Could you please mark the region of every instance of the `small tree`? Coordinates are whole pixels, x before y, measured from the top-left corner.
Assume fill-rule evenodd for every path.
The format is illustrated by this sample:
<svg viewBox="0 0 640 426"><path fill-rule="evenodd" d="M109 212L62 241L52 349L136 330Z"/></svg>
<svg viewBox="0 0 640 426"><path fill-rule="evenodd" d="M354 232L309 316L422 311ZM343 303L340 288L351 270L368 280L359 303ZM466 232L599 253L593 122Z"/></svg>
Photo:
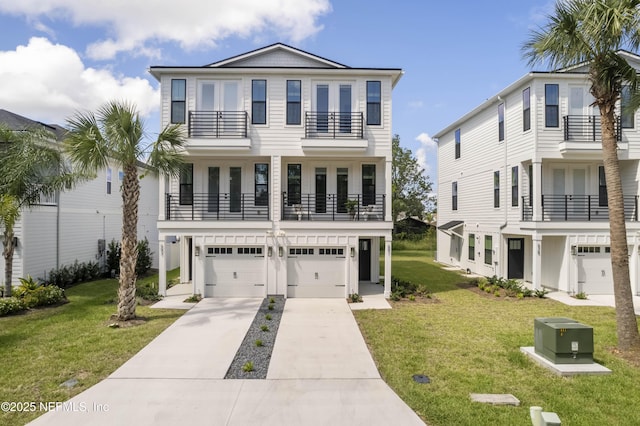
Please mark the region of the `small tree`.
<svg viewBox="0 0 640 426"><path fill-rule="evenodd" d="M93 173L108 166L111 161L122 167L124 174L122 186L122 228L120 269L118 299L118 320L125 321L134 319L136 306L136 264L138 255L137 246L138 205L140 193L140 185L138 171L139 162L145 159L154 172L172 175L177 175L183 166L182 149L185 139L181 126L176 124L165 127L154 142L146 144L144 138L144 124L133 104L113 101L99 108L96 114L78 112L68 120L70 131L66 143L67 151L73 161L85 172Z"/></svg>
<svg viewBox="0 0 640 426"><path fill-rule="evenodd" d="M392 140L392 213L394 224L399 213L403 212L408 216L416 216L422 218L424 214L426 205L429 201L429 195L431 191L432 184L428 181L429 177L424 175L424 169L420 166L410 150L400 146L400 139L399 135L395 135Z"/></svg>
<svg viewBox="0 0 640 426"><path fill-rule="evenodd" d="M636 71L619 52L623 49L637 51L640 47L640 0L567 0L557 2L554 15L548 17L548 24L538 31L533 32L530 39L524 46L524 52L531 64L546 62L555 69L586 63L590 67L587 76L590 86L590 91L599 110L602 139L602 151L607 191L609 215L611 259L616 310L618 346L623 350L640 347L640 337L633 304L629 268L629 259L622 183L617 152L618 147L615 133L616 107L625 85L631 93L630 111L635 111L640 103L640 79Z"/></svg>
<svg viewBox="0 0 640 426"><path fill-rule="evenodd" d="M3 255L5 262L5 284L4 297L10 297L12 289L13 259L14 253L16 247L14 229L21 216L23 209L28 208L40 202L41 197L54 195L59 192L70 188L84 177L71 171L65 164L62 152L55 142L55 136L51 133L41 129L30 129L15 131L4 125L0 125L0 223L3 227Z"/></svg>

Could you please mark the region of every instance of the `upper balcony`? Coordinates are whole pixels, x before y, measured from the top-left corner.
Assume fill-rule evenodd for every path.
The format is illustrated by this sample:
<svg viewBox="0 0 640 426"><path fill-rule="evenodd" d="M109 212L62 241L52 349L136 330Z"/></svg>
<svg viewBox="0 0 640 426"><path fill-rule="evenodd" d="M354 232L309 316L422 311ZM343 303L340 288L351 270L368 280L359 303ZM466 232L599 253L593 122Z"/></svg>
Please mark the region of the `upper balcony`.
<svg viewBox="0 0 640 426"><path fill-rule="evenodd" d="M563 117L564 140L560 145L560 149L562 153L571 152L601 152L602 146L601 120L599 115L568 115ZM626 149L628 144L622 144L622 140L621 121L619 116L615 123L615 134L616 140L620 149Z"/></svg>
<svg viewBox="0 0 640 426"><path fill-rule="evenodd" d="M250 140L248 137L248 113L245 111L189 111L187 127L188 127L188 136L191 140L189 144L189 148L238 148L250 148ZM215 138L215 142L209 141Z"/></svg>
<svg viewBox="0 0 640 426"><path fill-rule="evenodd" d="M337 149L341 150L348 149L363 150L367 148L368 142L364 138L364 120L363 113L359 112L350 112L346 113L338 112L305 112L305 134L302 143L302 149Z"/></svg>
<svg viewBox="0 0 640 426"><path fill-rule="evenodd" d="M609 221L609 211L606 202L598 195L544 195L543 193L541 203L541 221L546 222L556 222L579 221L577 222L605 221ZM639 195L623 197L624 203L625 217L627 221L638 221L638 207ZM533 207L530 202L529 197L522 197L522 221L528 222L533 221Z"/></svg>
<svg viewBox="0 0 640 426"><path fill-rule="evenodd" d="M182 194L165 194L165 219L173 221L269 221L269 194L257 198L254 193L193 193L185 190Z"/></svg>

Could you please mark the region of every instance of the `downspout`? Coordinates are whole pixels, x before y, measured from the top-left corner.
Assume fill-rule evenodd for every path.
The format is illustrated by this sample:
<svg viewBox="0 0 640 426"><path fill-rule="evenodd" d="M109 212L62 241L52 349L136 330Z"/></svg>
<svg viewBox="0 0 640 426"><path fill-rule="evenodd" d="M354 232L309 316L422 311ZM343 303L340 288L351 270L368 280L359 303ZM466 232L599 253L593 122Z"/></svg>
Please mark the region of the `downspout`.
<svg viewBox="0 0 640 426"><path fill-rule="evenodd" d="M57 195L56 212L56 270L60 268L60 233L61 211L61 198L59 190L56 195Z"/></svg>
<svg viewBox="0 0 640 426"><path fill-rule="evenodd" d="M503 237L503 230L508 226L508 213L509 191L508 167L507 134L506 105L506 101L502 99L498 94L497 99L499 104L501 103L505 106L503 107L504 115L504 141L503 139L504 147L504 179L505 183L504 198L505 198L504 205L504 223L499 228L499 235L500 247L502 247ZM504 254L502 249L500 252L500 268L501 272L504 272L502 262ZM500 274L502 277L504 274Z"/></svg>

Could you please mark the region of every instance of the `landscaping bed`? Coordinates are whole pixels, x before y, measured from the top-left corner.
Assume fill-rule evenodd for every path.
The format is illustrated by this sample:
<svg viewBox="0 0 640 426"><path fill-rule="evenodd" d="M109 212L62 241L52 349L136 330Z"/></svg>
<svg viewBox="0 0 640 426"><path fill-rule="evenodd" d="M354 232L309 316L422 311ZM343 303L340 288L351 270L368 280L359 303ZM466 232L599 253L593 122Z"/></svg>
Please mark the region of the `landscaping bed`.
<svg viewBox="0 0 640 426"><path fill-rule="evenodd" d="M264 299L239 348L225 376L225 379L265 379L267 375L269 365L285 303L284 297L280 296L275 296Z"/></svg>

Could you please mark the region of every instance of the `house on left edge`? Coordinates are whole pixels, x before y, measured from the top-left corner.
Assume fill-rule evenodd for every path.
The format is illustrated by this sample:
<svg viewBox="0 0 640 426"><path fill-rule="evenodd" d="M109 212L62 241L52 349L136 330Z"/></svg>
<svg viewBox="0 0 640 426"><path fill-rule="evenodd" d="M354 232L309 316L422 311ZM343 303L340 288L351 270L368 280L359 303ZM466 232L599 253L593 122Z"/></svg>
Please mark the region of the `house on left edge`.
<svg viewBox="0 0 640 426"><path fill-rule="evenodd" d="M96 262L104 268L108 245L113 239L120 241L122 222L122 201L120 189L123 174L116 164L98 171L97 176L90 181L79 184L74 188L51 197L41 199L39 204L30 208L25 208L15 228L15 233L18 243L14 254L12 282L16 285L20 277L46 278L51 270L78 262ZM141 181L141 193L139 205L138 240L147 238L153 256L153 268L157 268L158 234L156 223L158 215L158 179L151 174L147 174ZM51 133L51 143L62 143L66 129L59 125L45 124L5 110L0 109L0 123L17 132L33 129L43 129ZM5 264L3 258L0 262L0 280L4 285L5 275ZM141 164L141 173L145 165Z"/></svg>

